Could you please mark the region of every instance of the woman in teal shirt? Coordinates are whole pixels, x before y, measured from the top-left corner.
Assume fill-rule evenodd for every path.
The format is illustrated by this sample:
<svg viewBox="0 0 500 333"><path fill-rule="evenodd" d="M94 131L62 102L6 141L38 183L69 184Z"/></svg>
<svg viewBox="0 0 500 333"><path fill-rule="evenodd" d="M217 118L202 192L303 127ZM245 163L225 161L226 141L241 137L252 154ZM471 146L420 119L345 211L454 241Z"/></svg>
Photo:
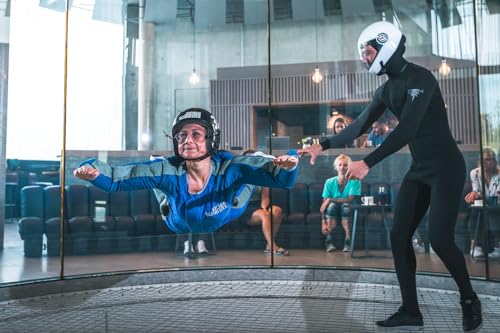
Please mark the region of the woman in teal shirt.
<svg viewBox="0 0 500 333"><path fill-rule="evenodd" d="M339 175L328 179L325 182L322 196L323 202L320 208L320 212L322 216L322 225L321 230L323 235L326 236L325 244L327 252L331 252L336 249L334 245L332 235L338 219L340 219L345 233L345 243L343 251L347 252L351 250L351 228L352 216L349 204L361 194L361 182L356 179L347 180L346 173L349 165L352 161L349 156L342 154L334 160L334 167Z"/></svg>

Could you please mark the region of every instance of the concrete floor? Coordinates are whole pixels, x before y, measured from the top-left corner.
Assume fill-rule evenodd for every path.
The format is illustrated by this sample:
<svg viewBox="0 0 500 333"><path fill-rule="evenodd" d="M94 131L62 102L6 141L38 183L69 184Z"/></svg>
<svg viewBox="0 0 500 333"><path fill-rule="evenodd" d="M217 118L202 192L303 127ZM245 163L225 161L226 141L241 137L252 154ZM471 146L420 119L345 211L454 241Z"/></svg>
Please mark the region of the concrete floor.
<svg viewBox="0 0 500 333"><path fill-rule="evenodd" d="M395 273L379 271L393 268L389 251L371 251L376 257L351 258L349 254L341 252L327 253L321 250L291 250L290 257L273 258L263 255L262 251L219 251L213 255L190 260L176 253L160 252L65 257L65 280L59 280L60 258L25 258L16 240L11 238L0 255L0 281L4 283L0 290L0 332L283 332L387 332L374 326L374 322L384 318L396 311L400 303L400 296ZM461 312L455 285L450 277L419 274L417 278L419 300L425 323L424 332L461 332ZM485 321L481 332L500 332L500 289L497 282L488 282L475 279L473 284L482 301ZM431 272L447 272L437 256L421 252L417 257L419 270ZM484 263L465 258L472 276L483 276ZM53 278L57 280L17 285L9 283L41 278ZM498 262L493 262L490 267L496 276L500 276ZM72 278L77 275L86 275L86 278ZM115 274L119 271L132 273Z"/></svg>
<svg viewBox="0 0 500 333"><path fill-rule="evenodd" d="M400 298L398 286L379 284L318 281L305 281L235 280L229 281L218 281L148 284L79 291L16 299L0 302L0 332L215 332L386 332L376 328L374 322L390 315L399 307ZM461 332L461 312L457 292L437 289L420 288L418 294L425 324L423 332ZM500 332L500 296L480 295L484 312L484 325L481 332Z"/></svg>

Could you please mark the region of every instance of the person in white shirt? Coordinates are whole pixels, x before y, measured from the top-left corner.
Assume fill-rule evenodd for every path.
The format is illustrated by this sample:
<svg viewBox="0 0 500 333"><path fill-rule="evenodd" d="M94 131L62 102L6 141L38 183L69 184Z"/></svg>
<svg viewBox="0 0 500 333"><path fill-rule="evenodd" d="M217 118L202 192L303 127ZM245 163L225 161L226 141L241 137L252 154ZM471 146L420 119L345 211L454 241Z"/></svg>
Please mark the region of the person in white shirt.
<svg viewBox="0 0 500 333"><path fill-rule="evenodd" d="M492 205L498 204L498 198L500 195L500 172L497 161L495 151L490 148L483 148L483 155L484 175L485 183L485 201ZM465 202L469 204L473 204L475 200L483 199L482 194L482 181L481 168L477 167L470 172L470 177L472 185L472 191L465 196ZM470 252L471 256L478 257L484 256L484 252L481 246L477 245L477 241L474 237L477 221L476 211L474 212L470 218L469 231L472 236L470 243ZM497 236L497 247L488 256L491 258L500 258L500 238Z"/></svg>

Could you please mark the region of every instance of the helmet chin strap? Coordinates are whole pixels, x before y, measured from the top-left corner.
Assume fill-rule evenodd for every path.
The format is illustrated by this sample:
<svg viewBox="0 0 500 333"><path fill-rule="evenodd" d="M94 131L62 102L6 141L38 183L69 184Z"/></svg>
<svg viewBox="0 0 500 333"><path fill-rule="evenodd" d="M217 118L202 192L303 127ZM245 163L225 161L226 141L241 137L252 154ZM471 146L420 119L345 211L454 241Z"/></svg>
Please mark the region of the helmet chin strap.
<svg viewBox="0 0 500 333"><path fill-rule="evenodd" d="M382 75L387 73L387 68L384 64L383 61L379 61L381 62L379 63L381 67L381 69L378 75Z"/></svg>

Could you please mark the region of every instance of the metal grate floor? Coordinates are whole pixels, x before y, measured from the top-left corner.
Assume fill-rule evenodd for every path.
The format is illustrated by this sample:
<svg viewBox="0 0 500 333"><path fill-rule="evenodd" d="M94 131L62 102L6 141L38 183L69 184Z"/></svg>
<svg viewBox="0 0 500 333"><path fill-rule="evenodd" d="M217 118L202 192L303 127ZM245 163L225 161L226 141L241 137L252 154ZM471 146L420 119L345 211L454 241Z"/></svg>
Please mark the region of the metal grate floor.
<svg viewBox="0 0 500 333"><path fill-rule="evenodd" d="M304 281L266 281L240 281L177 283L102 289L59 294L0 302L0 332L190 332L386 332L375 327L374 322L391 314L398 308L400 301L399 289L395 286L359 283ZM419 291L419 300L425 323L423 332L461 332L461 312L457 292L422 288ZM484 325L480 332L500 332L500 297L479 295L483 305Z"/></svg>

